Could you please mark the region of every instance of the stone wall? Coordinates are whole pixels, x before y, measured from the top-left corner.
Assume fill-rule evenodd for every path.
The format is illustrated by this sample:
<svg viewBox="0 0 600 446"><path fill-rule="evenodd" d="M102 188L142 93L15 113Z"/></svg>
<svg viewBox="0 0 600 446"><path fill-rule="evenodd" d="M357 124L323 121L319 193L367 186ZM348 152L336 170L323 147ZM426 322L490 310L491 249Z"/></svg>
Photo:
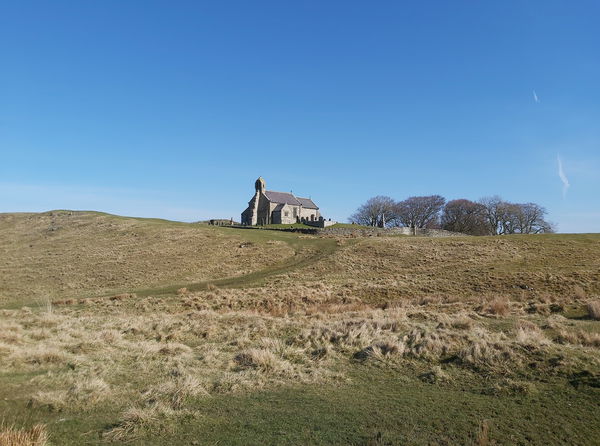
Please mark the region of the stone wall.
<svg viewBox="0 0 600 446"><path fill-rule="evenodd" d="M320 214L319 210L315 209L301 208L299 217L307 219L309 221L311 221L311 215L314 215L314 221L315 221L319 220Z"/></svg>
<svg viewBox="0 0 600 446"><path fill-rule="evenodd" d="M361 236L365 237L372 236L382 236L401 235L427 237L445 237L468 236L461 233L457 233L439 229L416 229L416 235L413 229L404 227L394 228L358 227L344 226L346 227L334 227L322 229L319 233L325 235L345 236L352 237Z"/></svg>
<svg viewBox="0 0 600 446"><path fill-rule="evenodd" d="M338 223L336 221L326 220L322 218L317 219L319 220L313 221L306 221L305 224L315 227L320 228L326 228L334 225Z"/></svg>
<svg viewBox="0 0 600 446"><path fill-rule="evenodd" d="M296 232L323 236L348 237L399 236L397 235L415 236L414 231L409 228L388 228L364 227L358 226L355 228L350 226L321 228L316 227L312 228L300 228L296 227L284 228L266 228L259 226L229 226L237 228L260 230L272 230L288 232ZM469 235L438 229L417 229L416 237L454 237L467 236Z"/></svg>

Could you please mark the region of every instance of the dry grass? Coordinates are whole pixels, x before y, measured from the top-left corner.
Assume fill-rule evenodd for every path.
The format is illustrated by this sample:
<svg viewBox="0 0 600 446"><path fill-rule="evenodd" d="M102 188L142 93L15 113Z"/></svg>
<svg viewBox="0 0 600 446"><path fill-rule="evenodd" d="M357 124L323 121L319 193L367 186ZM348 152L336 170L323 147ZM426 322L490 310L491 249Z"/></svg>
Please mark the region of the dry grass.
<svg viewBox="0 0 600 446"><path fill-rule="evenodd" d="M487 446L490 444L489 435L489 423L487 420L483 420L479 425L479 429L476 436L475 443L476 446Z"/></svg>
<svg viewBox="0 0 600 446"><path fill-rule="evenodd" d="M508 298L504 296L499 296L492 299L486 307L486 311L491 314L502 316L506 316L510 310L510 306Z"/></svg>
<svg viewBox="0 0 600 446"><path fill-rule="evenodd" d="M0 425L0 446L44 446L48 444L48 436L46 426L41 424L38 424L29 429L18 429L13 426L6 426Z"/></svg>
<svg viewBox="0 0 600 446"><path fill-rule="evenodd" d="M123 412L120 423L115 427L105 433L104 438L109 441L118 442L122 442L133 439L139 431L145 429L151 432L157 432L165 429L165 422L174 419L174 410L160 403L145 407L131 407Z"/></svg>
<svg viewBox="0 0 600 446"><path fill-rule="evenodd" d="M596 320L600 320L600 300L596 300L588 302L587 307L588 314L591 319Z"/></svg>
<svg viewBox="0 0 600 446"><path fill-rule="evenodd" d="M164 284L197 282L245 274L276 263L293 254L293 250L286 244L255 243L248 247L240 248L241 238L233 233L201 225L180 224L172 222L119 217L93 212L53 211L41 214L0 214L0 256L3 260L3 275L0 287L0 301L18 298L41 299L51 295L60 300L106 294L123 289L149 288Z"/></svg>
<svg viewBox="0 0 600 446"><path fill-rule="evenodd" d="M173 287L172 295L143 297L143 293L119 293L107 298L87 297L118 286L135 286L171 280L180 274L191 280L243 273L268 265L290 253L289 245L278 242L244 244L216 229L165 225L99 215L64 214L36 216L27 215L0 219L0 227L7 231L0 251L12 276L2 283L1 294L20 296L56 290L54 302L47 298L35 308L0 310L0 374L30 374L19 390L33 409L55 411L89 411L109 405L122 411L118 425L106 433L106 439L119 442L130 440L142 432L165 432L182 418L200 416L191 411L195 400L218 395L300 383L343 383L353 362L372 362L379 367L409 367L426 383L452 385L457 374L481 373L497 384L490 393L528 393L527 386L519 381L531 361L532 354L543 359L552 355L564 358L552 373L567 373L576 356L579 366L592 366L600 361L600 335L590 320L570 320L557 314L572 303L575 279L593 292L593 268L600 266L596 258L588 262L590 270L572 271L567 261L546 271L550 257L587 256L599 243L579 244L576 249L550 240L546 252L538 238L497 238L437 240L384 237L343 241L332 255L294 270L280 271L255 287L233 288L210 286L201 291ZM89 250L83 249L95 230L99 240ZM595 300L587 307L591 317L599 308ZM48 233L50 223L60 227Z"/></svg>
<svg viewBox="0 0 600 446"><path fill-rule="evenodd" d="M548 339L538 327L538 326L532 323L527 321L523 321L517 329L516 334L516 341L521 344L527 346L538 346L548 344L550 343L549 339Z"/></svg>
<svg viewBox="0 0 600 446"><path fill-rule="evenodd" d="M575 285L573 288L573 296L577 299L585 299L586 295L586 293L584 289L579 285Z"/></svg>
<svg viewBox="0 0 600 446"><path fill-rule="evenodd" d="M478 315L479 300L447 303L446 298L424 306L417 301L377 308L348 299L346 303L327 303L336 298L335 287L306 285L292 288L283 287L270 295L270 304L265 304L268 287L249 290L215 289L168 298L102 299L84 306L58 306L50 313L34 312L28 309L0 311L0 327L4 328L0 343L0 372L37 371L27 384L30 406L53 411L77 410L88 411L106 404L124 408L119 424L105 435L114 442L134 438L139 432L166 431L183 416L194 417L190 409L194 400L224 393L241 392L294 383L335 383L344 380L348 360L375 361L383 365L404 365L411 362L427 364L428 372L419 375L423 381L435 384L452 382L452 373L439 367L446 358L456 358L451 367L462 367L505 379L518 375L528 361L532 350L544 354L582 349L590 362L600 360L599 335L593 332L569 330L569 320L557 315L542 316L525 312L492 318ZM286 302L299 293L307 296L283 314L274 314L272 305L280 298ZM513 325L512 330L498 330L492 325L504 321ZM540 326L545 326L559 334L550 338ZM514 392L510 384L493 392ZM190 302L204 309L190 308ZM315 307L327 310L318 313Z"/></svg>
<svg viewBox="0 0 600 446"><path fill-rule="evenodd" d="M558 335L556 338L556 342L563 344L567 344L580 345L588 347L593 347L600 348L600 333L591 333L579 330L574 332L573 331L561 329L558 333Z"/></svg>
<svg viewBox="0 0 600 446"><path fill-rule="evenodd" d="M545 296L571 301L585 283L585 292L580 296L600 293L600 255L600 237L593 235L551 235L553 236L495 237L478 237L437 239L402 237L372 237L341 246L333 256L315 266L312 277L327 281L354 283L355 292L364 302L377 303L410 297L419 297L427 301L443 296L461 299L491 295L504 296L513 301L534 297Z"/></svg>

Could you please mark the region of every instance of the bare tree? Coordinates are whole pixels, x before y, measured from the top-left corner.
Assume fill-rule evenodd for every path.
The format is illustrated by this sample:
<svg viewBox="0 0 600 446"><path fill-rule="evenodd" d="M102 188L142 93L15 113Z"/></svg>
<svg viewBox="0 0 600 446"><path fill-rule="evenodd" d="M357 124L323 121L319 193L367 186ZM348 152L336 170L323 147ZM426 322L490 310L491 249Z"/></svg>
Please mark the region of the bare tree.
<svg viewBox="0 0 600 446"><path fill-rule="evenodd" d="M545 220L546 209L534 203L517 204L504 201L498 196L490 197L482 198L479 202L484 208L485 218L489 228L490 233L494 235L503 234L514 234L519 233L530 234L554 232L553 225Z"/></svg>
<svg viewBox="0 0 600 446"><path fill-rule="evenodd" d="M443 229L450 231L473 235L489 235L490 231L486 219L486 208L481 204L465 199L457 199L448 202L444 207L441 218L441 225Z"/></svg>
<svg viewBox="0 0 600 446"><path fill-rule="evenodd" d="M507 203L502 200L499 196L483 197L477 202L483 206L485 219L487 223L489 232L492 235L497 235L502 233L503 229L503 221L505 218L505 208Z"/></svg>
<svg viewBox="0 0 600 446"><path fill-rule="evenodd" d="M515 233L532 234L554 232L552 225L545 220L546 210L542 207L535 203L526 203L522 204L510 204L507 211L507 217L508 223L506 233Z"/></svg>
<svg viewBox="0 0 600 446"><path fill-rule="evenodd" d="M419 228L424 228L438 222L440 212L445 203L445 199L439 195L433 195L431 196L424 196L410 197L403 201L397 203L396 208L396 212L397 222L403 225L414 229Z"/></svg>
<svg viewBox="0 0 600 446"><path fill-rule="evenodd" d="M358 209L349 219L350 222L367 226L380 227L384 227L392 225L396 217L395 212L396 203L392 198L385 196L377 196L369 199L365 204L361 205Z"/></svg>

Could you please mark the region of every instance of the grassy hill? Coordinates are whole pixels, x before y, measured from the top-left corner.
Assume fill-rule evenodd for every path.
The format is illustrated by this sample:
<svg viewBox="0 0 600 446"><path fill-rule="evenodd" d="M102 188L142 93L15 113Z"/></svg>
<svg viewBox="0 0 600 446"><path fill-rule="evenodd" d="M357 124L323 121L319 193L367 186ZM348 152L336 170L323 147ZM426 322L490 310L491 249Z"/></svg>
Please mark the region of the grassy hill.
<svg viewBox="0 0 600 446"><path fill-rule="evenodd" d="M356 445L485 444L596 444L600 434L600 321L594 319L594 304L600 295L600 234L445 238L380 237L348 238L322 237L275 231L256 231L115 216L91 212L54 211L42 214L0 214L0 420L16 429L27 429L40 422L50 435L49 445L122 443L135 444L352 444Z"/></svg>
<svg viewBox="0 0 600 446"><path fill-rule="evenodd" d="M52 211L41 214L0 214L0 254L3 280L0 286L0 300L56 298L61 297L86 297L184 282L199 282L246 274L277 263L293 254L293 250L279 239L268 240L255 235L250 239L231 232L224 233L211 226L187 224L162 220L128 218L93 212Z"/></svg>

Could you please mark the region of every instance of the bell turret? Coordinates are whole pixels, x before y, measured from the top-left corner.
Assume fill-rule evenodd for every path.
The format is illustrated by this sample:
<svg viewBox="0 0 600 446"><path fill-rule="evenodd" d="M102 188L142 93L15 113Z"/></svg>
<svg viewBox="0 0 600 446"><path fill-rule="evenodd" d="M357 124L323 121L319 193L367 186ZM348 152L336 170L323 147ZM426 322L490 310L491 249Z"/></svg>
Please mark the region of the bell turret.
<svg viewBox="0 0 600 446"><path fill-rule="evenodd" d="M266 186L265 181L262 177L260 177L256 180L255 184L255 188L256 192L264 193L265 191Z"/></svg>

